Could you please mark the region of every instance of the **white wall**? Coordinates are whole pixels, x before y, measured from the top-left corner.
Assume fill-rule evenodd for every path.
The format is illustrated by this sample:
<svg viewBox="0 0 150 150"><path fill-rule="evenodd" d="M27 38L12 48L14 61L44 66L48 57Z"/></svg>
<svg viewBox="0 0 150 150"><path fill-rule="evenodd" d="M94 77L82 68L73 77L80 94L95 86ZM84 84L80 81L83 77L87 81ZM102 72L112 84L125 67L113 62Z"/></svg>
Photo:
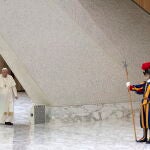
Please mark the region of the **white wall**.
<svg viewBox="0 0 150 150"><path fill-rule="evenodd" d="M35 102L46 103L53 106L72 105L105 103L120 102L128 101L125 85L125 75L122 63L125 58L129 64L130 78L136 82L142 80L142 74L140 68L141 63L145 61L149 61L150 51L150 18L146 13L141 10L129 0L44 0L46 1L38 0L10 0L6 1L0 1L0 33L4 40L9 46L9 52L5 49L8 53L11 52L18 60L20 67L24 69L34 85L33 88L29 81L25 84L26 77L22 74L19 74L20 72L19 68L14 67L14 71L19 80L22 80L22 85L27 88L32 88L32 90L28 90L28 94L32 98L32 91L36 91L37 95L34 99ZM10 61L11 57L10 54L6 61L11 65L14 66L18 65Z"/></svg>

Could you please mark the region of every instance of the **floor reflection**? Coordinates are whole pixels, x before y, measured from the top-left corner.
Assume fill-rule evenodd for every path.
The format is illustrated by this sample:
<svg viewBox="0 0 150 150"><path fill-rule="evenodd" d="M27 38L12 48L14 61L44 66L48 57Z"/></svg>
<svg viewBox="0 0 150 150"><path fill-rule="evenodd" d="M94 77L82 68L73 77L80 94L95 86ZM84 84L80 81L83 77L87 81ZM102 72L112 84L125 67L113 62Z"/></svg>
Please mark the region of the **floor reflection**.
<svg viewBox="0 0 150 150"><path fill-rule="evenodd" d="M16 101L15 99L14 106L14 123L17 124L29 125L30 124L29 117L30 111L32 106L32 102L28 96L27 97L26 93L18 93L19 97Z"/></svg>
<svg viewBox="0 0 150 150"><path fill-rule="evenodd" d="M108 150L135 150L149 150L149 145L134 142L134 137L133 130L131 120L110 120L108 121L93 123L76 123L70 124L66 123L62 123L39 125L34 126L24 125L14 125L14 127L0 126L0 147L4 150L101 150L99 149ZM141 134L141 128L137 128L139 138Z"/></svg>
<svg viewBox="0 0 150 150"><path fill-rule="evenodd" d="M15 101L15 122L14 126L10 126L0 125L0 149L3 150L102 150L138 150L147 150L150 148L149 145L144 144L140 143L136 143L134 140L133 128L132 126L131 119L126 118L125 120L106 120L101 122L71 123L73 124L68 123L54 122L53 123L31 126L29 122L29 111L32 105L32 104L28 97L23 93L19 100ZM138 137L142 136L142 131L139 126L139 121L137 119L137 129Z"/></svg>
<svg viewBox="0 0 150 150"><path fill-rule="evenodd" d="M27 150L28 146L29 145L31 140L30 133L30 126L28 125L15 125L13 129L13 150Z"/></svg>

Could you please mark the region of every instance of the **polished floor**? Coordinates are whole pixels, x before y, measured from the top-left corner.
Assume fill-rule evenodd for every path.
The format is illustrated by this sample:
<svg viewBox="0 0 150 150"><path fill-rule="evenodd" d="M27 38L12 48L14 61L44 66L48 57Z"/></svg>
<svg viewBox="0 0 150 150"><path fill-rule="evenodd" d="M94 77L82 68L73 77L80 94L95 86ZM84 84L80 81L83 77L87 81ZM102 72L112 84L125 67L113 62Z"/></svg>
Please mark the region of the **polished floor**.
<svg viewBox="0 0 150 150"><path fill-rule="evenodd" d="M72 123L74 124L67 123L55 122L43 125L30 126L28 118L29 111L31 107L31 101L23 94L15 103L15 126L11 127L3 125L0 126L0 150L150 150L150 145L137 143L134 141L134 137L132 128L131 119L115 120L107 120L102 122L82 123ZM141 133L141 129L137 127L138 134L138 138Z"/></svg>

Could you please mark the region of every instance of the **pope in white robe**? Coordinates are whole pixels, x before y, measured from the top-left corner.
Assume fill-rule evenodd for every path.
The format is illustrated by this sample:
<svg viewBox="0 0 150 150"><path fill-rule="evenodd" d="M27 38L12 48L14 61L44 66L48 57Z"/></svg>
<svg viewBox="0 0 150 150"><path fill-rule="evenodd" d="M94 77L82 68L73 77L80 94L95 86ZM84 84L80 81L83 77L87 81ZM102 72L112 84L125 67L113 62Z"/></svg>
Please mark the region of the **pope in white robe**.
<svg viewBox="0 0 150 150"><path fill-rule="evenodd" d="M8 70L7 68L3 68L1 73L0 76L0 123L8 125L13 125L14 111L14 98L18 99L17 95L16 84L12 76L8 74Z"/></svg>

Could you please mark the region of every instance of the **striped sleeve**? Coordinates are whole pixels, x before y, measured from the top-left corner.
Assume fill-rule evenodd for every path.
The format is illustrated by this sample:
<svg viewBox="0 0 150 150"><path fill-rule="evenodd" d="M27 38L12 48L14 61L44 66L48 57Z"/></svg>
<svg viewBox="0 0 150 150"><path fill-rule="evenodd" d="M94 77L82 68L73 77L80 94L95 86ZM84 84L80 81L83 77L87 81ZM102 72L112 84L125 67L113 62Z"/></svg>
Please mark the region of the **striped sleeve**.
<svg viewBox="0 0 150 150"><path fill-rule="evenodd" d="M144 94L145 84L147 82L142 82L142 83L135 85L131 85L130 88L131 91L134 91L138 94Z"/></svg>

